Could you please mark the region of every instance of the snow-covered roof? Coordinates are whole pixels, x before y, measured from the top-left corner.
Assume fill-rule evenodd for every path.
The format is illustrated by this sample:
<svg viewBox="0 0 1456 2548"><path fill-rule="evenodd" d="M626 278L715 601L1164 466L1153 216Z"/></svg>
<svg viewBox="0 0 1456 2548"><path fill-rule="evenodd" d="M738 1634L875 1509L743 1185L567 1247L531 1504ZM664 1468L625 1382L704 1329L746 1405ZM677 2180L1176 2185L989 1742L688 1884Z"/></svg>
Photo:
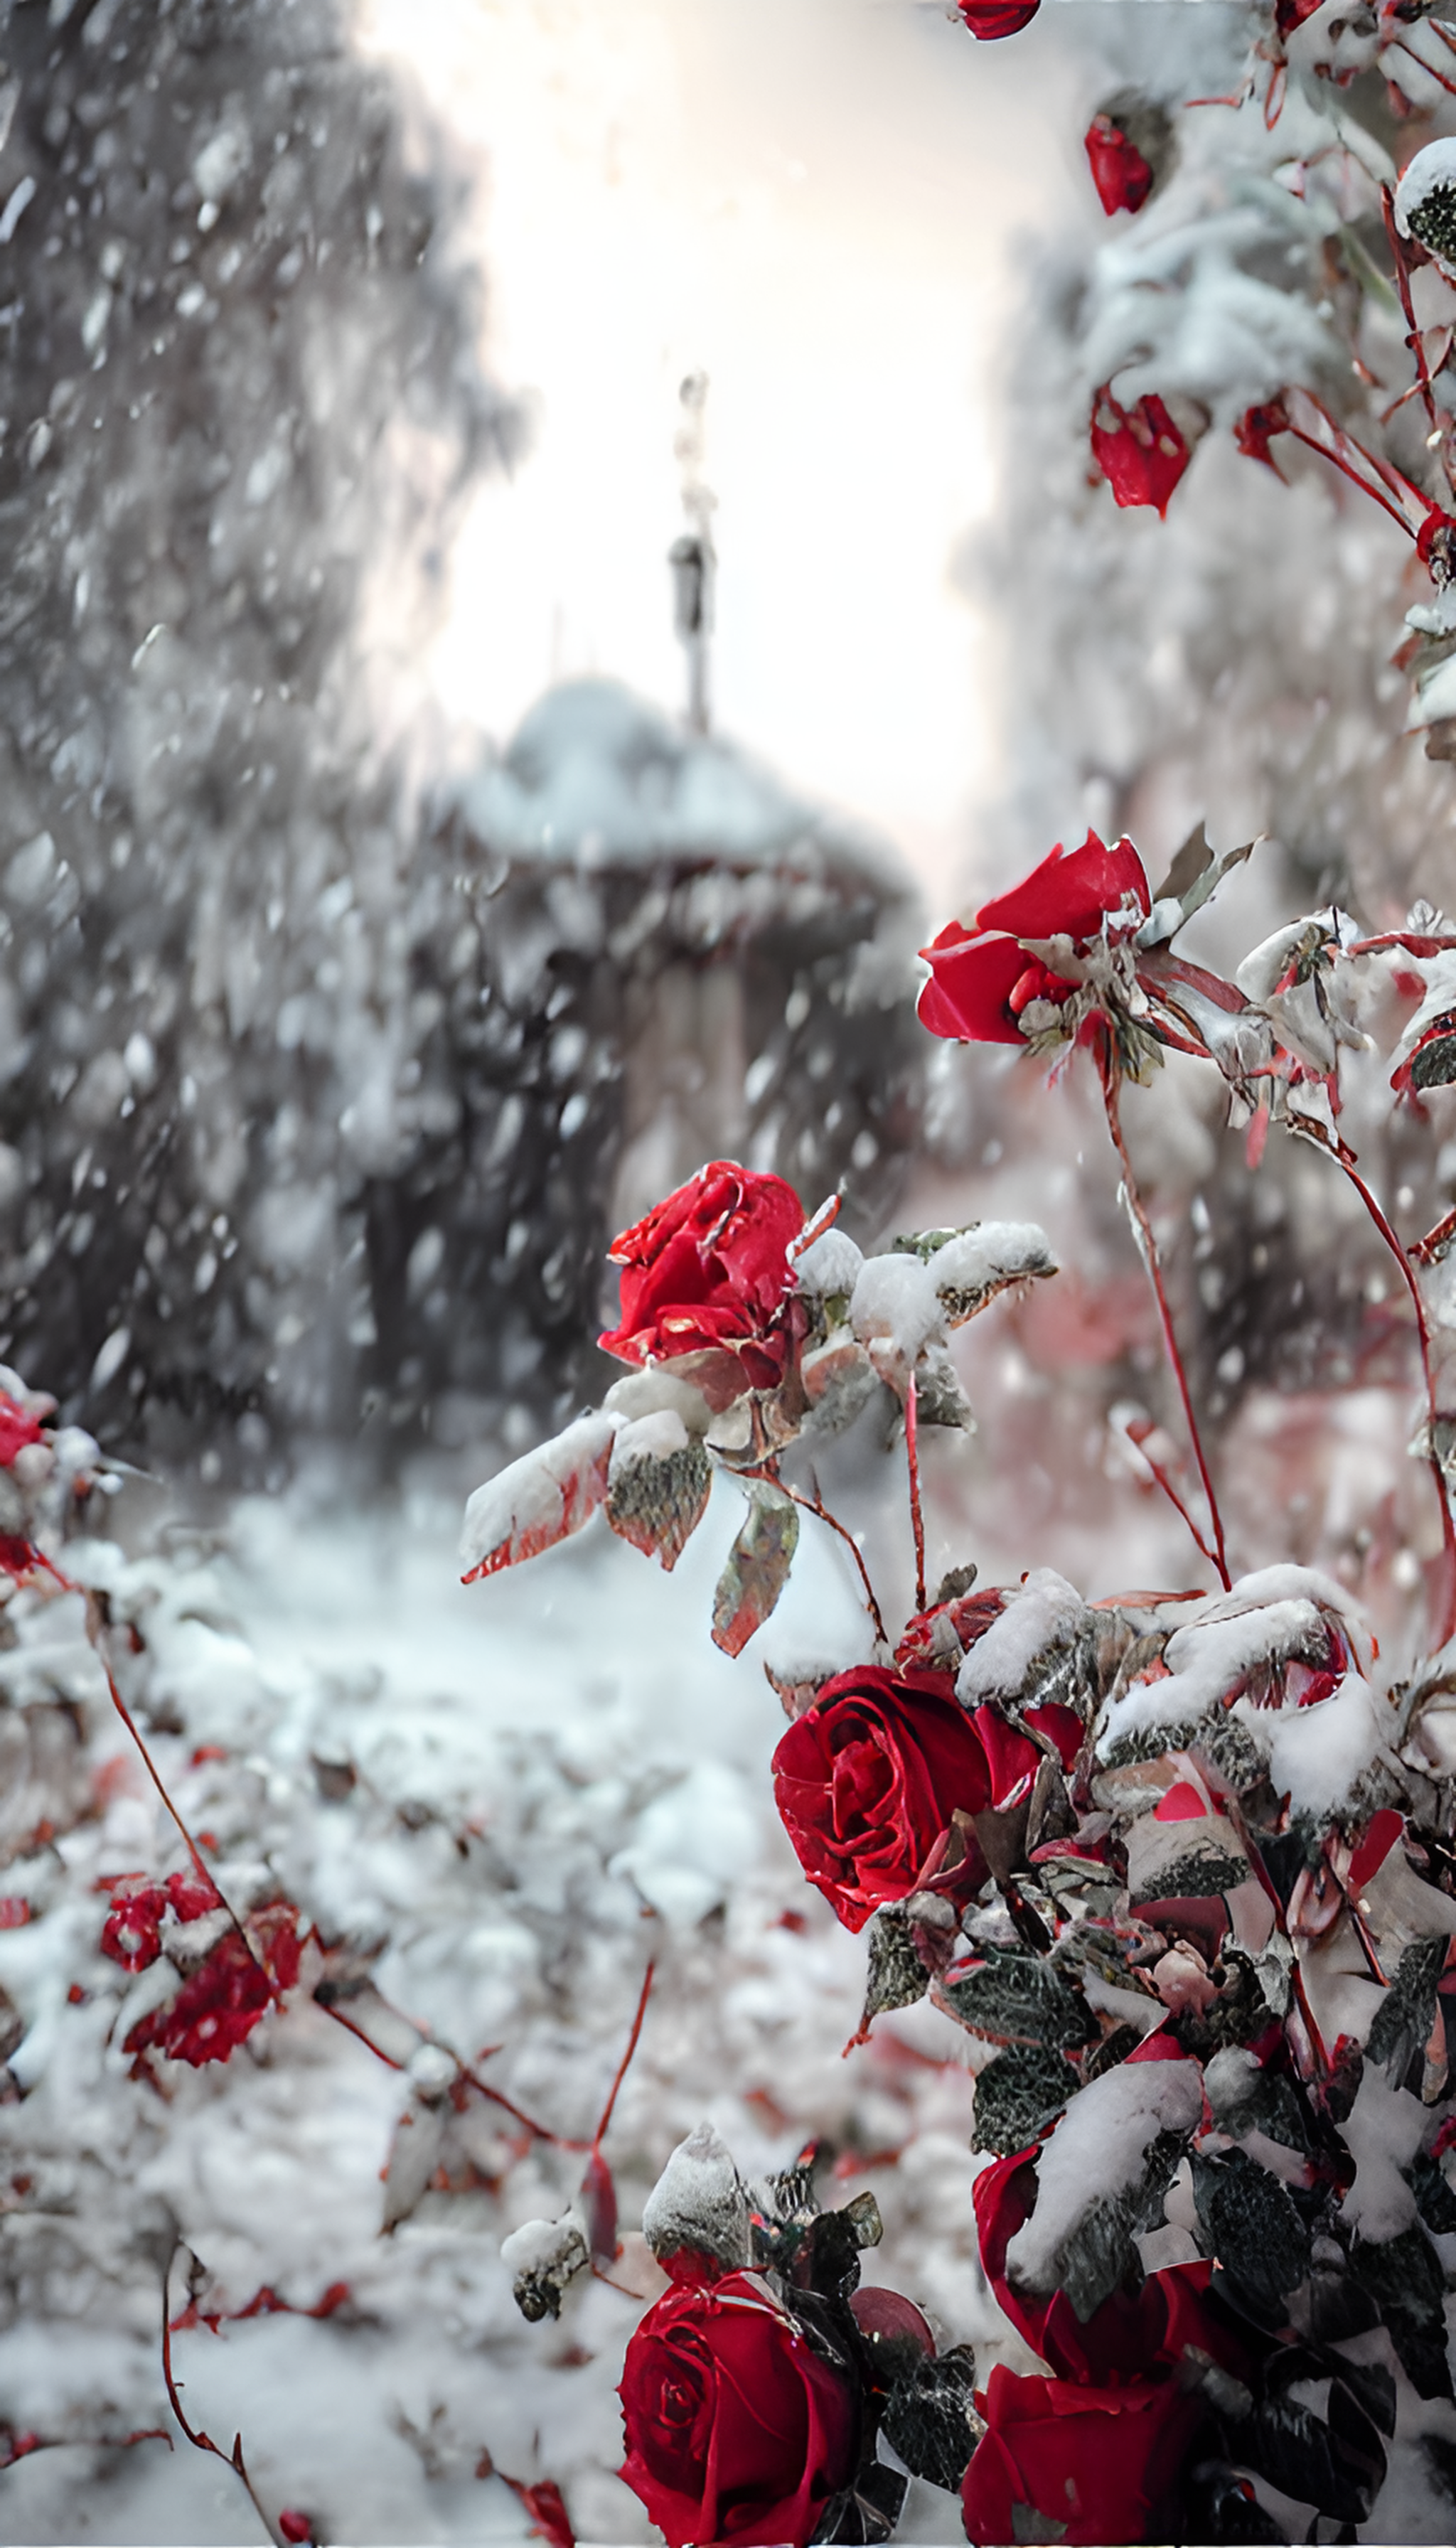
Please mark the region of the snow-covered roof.
<svg viewBox="0 0 1456 2548"><path fill-rule="evenodd" d="M500 854L592 864L652 864L665 858L707 860L741 868L776 865L803 851L818 851L893 883L897 862L888 847L794 797L769 770L727 740L688 734L657 707L614 681L583 678L552 688L527 714L502 757L488 757L456 789L456 802L469 828Z"/></svg>

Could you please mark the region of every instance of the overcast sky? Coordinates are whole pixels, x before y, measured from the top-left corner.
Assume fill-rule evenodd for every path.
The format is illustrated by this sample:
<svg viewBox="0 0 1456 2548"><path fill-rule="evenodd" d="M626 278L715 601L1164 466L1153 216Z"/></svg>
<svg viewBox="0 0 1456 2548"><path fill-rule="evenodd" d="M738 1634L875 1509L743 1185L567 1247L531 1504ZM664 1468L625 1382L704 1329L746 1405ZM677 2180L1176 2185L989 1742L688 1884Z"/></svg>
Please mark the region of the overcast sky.
<svg viewBox="0 0 1456 2548"><path fill-rule="evenodd" d="M1062 58L1041 22L1013 44L978 47L934 0L364 0L363 40L414 75L475 184L470 221L490 282L488 356L496 377L532 397L534 440L514 479L487 484L474 501L455 559L450 614L430 671L446 714L502 740L547 682L583 672L612 673L673 708L684 697L664 555L682 524L674 443L683 373L708 374L706 476L716 498L720 578L713 675L715 721L802 787L887 830L941 897L964 867L976 801L995 781L995 744L978 709L977 651L988 639L948 574L954 548L992 500L992 396L1017 229L1059 213L1078 184L1058 115Z"/></svg>

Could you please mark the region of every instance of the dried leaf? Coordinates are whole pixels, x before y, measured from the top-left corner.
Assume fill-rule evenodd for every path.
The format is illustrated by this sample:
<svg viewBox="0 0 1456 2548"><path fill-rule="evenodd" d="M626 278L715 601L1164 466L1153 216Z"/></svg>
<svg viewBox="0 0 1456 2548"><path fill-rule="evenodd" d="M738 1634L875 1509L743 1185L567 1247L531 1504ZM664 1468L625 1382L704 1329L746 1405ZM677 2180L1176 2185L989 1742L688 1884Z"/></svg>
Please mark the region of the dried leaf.
<svg viewBox="0 0 1456 2548"><path fill-rule="evenodd" d="M755 1488L750 1511L735 1541L716 1590L711 1634L720 1649L735 1658L774 1608L787 1580L799 1533L798 1511L792 1501L774 1488L760 1485Z"/></svg>
<svg viewBox="0 0 1456 2548"><path fill-rule="evenodd" d="M614 1532L650 1556L656 1555L666 1572L672 1571L707 1506L711 1484L711 1466L700 1438L693 1434L665 1457L643 1456L612 1465L606 1500L606 1519Z"/></svg>

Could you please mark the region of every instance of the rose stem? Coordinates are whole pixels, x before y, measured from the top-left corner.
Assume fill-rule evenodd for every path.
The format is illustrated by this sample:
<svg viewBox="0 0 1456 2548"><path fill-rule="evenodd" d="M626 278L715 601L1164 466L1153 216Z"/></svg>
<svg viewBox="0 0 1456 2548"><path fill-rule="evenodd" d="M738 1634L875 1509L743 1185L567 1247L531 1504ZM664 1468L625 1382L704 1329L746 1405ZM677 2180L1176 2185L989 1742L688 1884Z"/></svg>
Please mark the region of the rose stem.
<svg viewBox="0 0 1456 2548"><path fill-rule="evenodd" d="M850 1550L858 1569L864 1596L878 1639L882 1644L887 1642L883 1619L876 1600L863 1554L851 1532L825 1506L816 1485L812 1498L802 1495L767 1469L754 1473L768 1478L797 1504L813 1513L841 1538Z"/></svg>
<svg viewBox="0 0 1456 2548"><path fill-rule="evenodd" d="M197 2449L220 2458L237 2474L263 2526L276 2548L284 2548L283 2536L270 2520L259 2500L245 2465L240 2432L235 2435L231 2454L227 2454L202 2430L193 2428L183 2411L172 2367L168 2289L172 2264L176 2251L175 2246L164 2270L162 2281L162 2365L169 2406L186 2439Z"/></svg>
<svg viewBox="0 0 1456 2548"><path fill-rule="evenodd" d="M1321 1131L1306 1130L1302 1124L1299 1133L1332 1157L1355 1189L1373 1223L1400 1269L1414 1311L1426 1402L1429 1432L1428 1458L1439 1501L1442 1524L1444 1589L1441 1598L1437 1647L1444 1646L1456 1632L1456 1524L1453 1520L1448 1485L1441 1462L1436 1436L1437 1410L1429 1328L1417 1279L1399 1235L1341 1140L1324 1138Z"/></svg>
<svg viewBox="0 0 1456 2548"><path fill-rule="evenodd" d="M219 1905L227 1912L251 1960L266 1982L271 2000L281 2004L282 1991L257 1953L239 1915L226 1897L212 1870L207 1866L189 1829L171 1797L132 1714L122 1696L102 1642L105 1621L99 1604L92 1595L86 1595L86 1631L103 1671L113 1704L137 1750L158 1794L186 1846L198 1877L216 1895ZM66 1585L68 1590L81 1591L80 1586Z"/></svg>
<svg viewBox="0 0 1456 2548"><path fill-rule="evenodd" d="M1417 324L1411 297L1405 245L1396 225L1394 199L1390 186L1382 186L1381 197L1384 226L1392 252L1397 286L1407 327L1407 345L1412 356L1417 376L1415 385L1426 412L1427 422L1432 428L1439 428L1439 421L1422 336Z"/></svg>
<svg viewBox="0 0 1456 2548"><path fill-rule="evenodd" d="M1164 1344L1176 1382L1202 1486L1206 1497L1214 1539L1212 1558L1226 1592L1231 1588L1223 1523L1202 1444L1190 1390L1166 1295L1157 1244L1149 1216L1138 1189L1121 1123L1117 1065L1104 1041L1098 1058L1109 1132L1123 1171L1124 1192L1141 1237L1143 1256L1158 1311ZM1210 1555L1197 1531L1194 1537L1204 1556Z"/></svg>
<svg viewBox="0 0 1456 2548"><path fill-rule="evenodd" d="M908 1471L910 1511L916 1559L916 1613L924 1613L927 1603L925 1573L925 1539L919 1476L916 1380L912 1371L909 1377L905 1403L905 1431Z"/></svg>
<svg viewBox="0 0 1456 2548"><path fill-rule="evenodd" d="M1188 1506L1179 1494L1172 1480L1160 1463L1155 1460L1142 1443L1135 1439L1135 1446L1150 1471L1153 1479L1184 1521L1192 1537L1209 1564L1216 1565L1217 1561L1199 1528Z"/></svg>
<svg viewBox="0 0 1456 2548"><path fill-rule="evenodd" d="M592 2145L584 2141L565 2138L535 2121L503 2094L488 2084L434 2036L422 2036L421 2041L435 2044L457 2062L460 2077L490 2101L504 2111L535 2138L551 2145L570 2150L587 2151ZM336 2023L353 2036L391 2069L404 2073L408 2065L378 2045L365 2029L328 2000L318 1999L316 2003Z"/></svg>
<svg viewBox="0 0 1456 2548"><path fill-rule="evenodd" d="M614 2077L591 2146L592 2155L595 2156L609 2127L617 2097L638 2046L656 1970L655 1960L650 1960L646 1968L633 2023L626 2048Z"/></svg>

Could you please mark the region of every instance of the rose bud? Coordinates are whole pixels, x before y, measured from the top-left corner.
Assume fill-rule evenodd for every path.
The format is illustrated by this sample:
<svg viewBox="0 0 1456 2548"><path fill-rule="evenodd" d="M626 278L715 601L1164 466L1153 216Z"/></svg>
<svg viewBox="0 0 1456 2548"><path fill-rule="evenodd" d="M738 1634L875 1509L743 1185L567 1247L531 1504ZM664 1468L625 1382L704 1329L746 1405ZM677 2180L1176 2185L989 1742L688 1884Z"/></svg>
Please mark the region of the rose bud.
<svg viewBox="0 0 1456 2548"><path fill-rule="evenodd" d="M675 2282L704 2282L749 2264L751 2253L749 2207L746 2191L729 2148L711 2123L704 2121L675 2149L644 2209L642 2229L653 2255Z"/></svg>
<svg viewBox="0 0 1456 2548"><path fill-rule="evenodd" d="M575 2275L590 2261L585 2220L575 2205L557 2221L549 2222L538 2220L524 2224L501 2242L500 2255L513 2277L513 2297L523 2317L531 2322L560 2314L563 2293Z"/></svg>
<svg viewBox="0 0 1456 2548"><path fill-rule="evenodd" d="M817 2353L761 2277L735 2272L708 2286L681 2286L650 2307L629 2342L619 2389L628 2454L620 2472L673 2548L731 2539L735 2548L807 2548L831 2500L847 2484L855 2466L859 2436L858 2402L847 2379Z"/></svg>

